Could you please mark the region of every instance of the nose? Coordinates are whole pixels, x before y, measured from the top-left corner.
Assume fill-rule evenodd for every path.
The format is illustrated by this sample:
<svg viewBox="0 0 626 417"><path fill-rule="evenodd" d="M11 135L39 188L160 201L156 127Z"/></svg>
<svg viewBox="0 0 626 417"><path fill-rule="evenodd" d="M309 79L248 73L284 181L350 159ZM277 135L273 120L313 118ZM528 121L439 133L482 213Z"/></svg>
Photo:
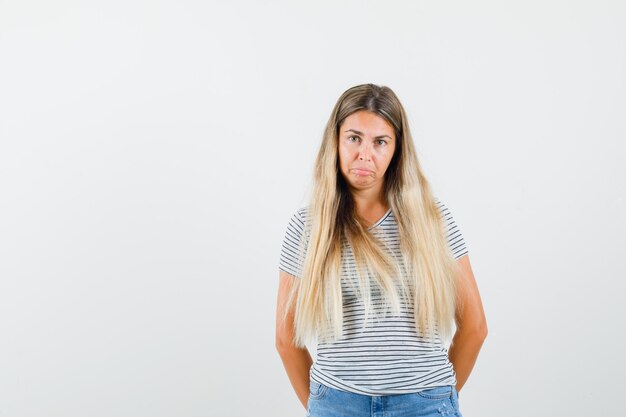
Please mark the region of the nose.
<svg viewBox="0 0 626 417"><path fill-rule="evenodd" d="M370 153L369 144L366 143L360 147L359 155L359 159L361 160L370 161Z"/></svg>

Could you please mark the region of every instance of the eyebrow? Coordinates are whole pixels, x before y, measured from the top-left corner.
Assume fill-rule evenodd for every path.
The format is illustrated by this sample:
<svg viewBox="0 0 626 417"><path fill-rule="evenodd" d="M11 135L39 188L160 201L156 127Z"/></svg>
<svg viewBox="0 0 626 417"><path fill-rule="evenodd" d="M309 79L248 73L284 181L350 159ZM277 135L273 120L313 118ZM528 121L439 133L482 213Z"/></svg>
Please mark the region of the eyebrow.
<svg viewBox="0 0 626 417"><path fill-rule="evenodd" d="M363 132L358 131L353 129L349 129L344 132L345 133L350 132L350 131L355 133L359 135L364 135ZM386 137L392 140L392 139L390 136L386 135L379 135L381 136L376 136L375 139L380 139Z"/></svg>

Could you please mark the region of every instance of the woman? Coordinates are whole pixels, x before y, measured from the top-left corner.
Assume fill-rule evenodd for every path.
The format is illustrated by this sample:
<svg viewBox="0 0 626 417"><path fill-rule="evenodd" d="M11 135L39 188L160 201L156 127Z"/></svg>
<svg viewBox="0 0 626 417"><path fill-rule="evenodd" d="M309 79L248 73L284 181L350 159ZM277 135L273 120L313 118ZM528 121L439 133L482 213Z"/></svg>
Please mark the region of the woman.
<svg viewBox="0 0 626 417"><path fill-rule="evenodd" d="M292 384L309 417L368 416L394 417L460 415L458 393L468 378L487 333L486 321L465 243L447 207L434 196L419 164L403 107L391 89L367 83L349 89L339 98L328 121L315 165L314 185L309 205L299 209L290 219L284 239L280 257L276 331L276 346ZM317 339L317 360L313 363L305 344ZM457 328L448 351L453 320Z"/></svg>

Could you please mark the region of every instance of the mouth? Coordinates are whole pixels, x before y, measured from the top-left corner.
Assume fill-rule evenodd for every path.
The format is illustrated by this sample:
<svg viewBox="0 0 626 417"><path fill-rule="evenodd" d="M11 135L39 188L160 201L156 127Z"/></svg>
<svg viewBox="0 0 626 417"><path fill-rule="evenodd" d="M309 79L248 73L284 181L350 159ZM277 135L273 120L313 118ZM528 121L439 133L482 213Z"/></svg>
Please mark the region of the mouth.
<svg viewBox="0 0 626 417"><path fill-rule="evenodd" d="M363 176L369 175L373 172L372 171L364 169L354 169L352 170L356 175Z"/></svg>

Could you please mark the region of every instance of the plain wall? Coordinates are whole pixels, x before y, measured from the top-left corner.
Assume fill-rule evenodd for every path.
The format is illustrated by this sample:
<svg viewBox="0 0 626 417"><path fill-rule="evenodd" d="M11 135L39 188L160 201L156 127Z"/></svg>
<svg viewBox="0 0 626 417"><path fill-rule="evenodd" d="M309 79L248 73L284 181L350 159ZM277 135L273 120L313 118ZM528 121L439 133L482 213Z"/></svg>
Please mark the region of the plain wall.
<svg viewBox="0 0 626 417"><path fill-rule="evenodd" d="M474 369L459 398L464 417L618 415L625 386L625 328L626 138L626 6L620 1L387 1L243 2L137 1L82 2L2 1L0 7L0 417L193 416L305 416L273 344L280 245L289 218L304 202L323 128L339 95L353 85L370 82L390 86L405 106L419 156L435 192L450 209L465 238L490 330Z"/></svg>

